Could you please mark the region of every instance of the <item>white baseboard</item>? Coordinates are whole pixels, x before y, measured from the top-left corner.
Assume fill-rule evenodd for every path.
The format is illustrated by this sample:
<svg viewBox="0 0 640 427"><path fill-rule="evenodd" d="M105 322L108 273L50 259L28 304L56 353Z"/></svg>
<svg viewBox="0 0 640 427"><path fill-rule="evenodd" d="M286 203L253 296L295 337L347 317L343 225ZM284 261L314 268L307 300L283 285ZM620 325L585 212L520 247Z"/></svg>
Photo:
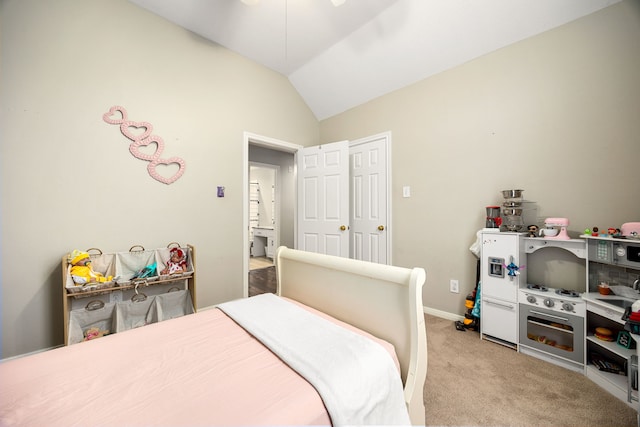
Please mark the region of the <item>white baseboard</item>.
<svg viewBox="0 0 640 427"><path fill-rule="evenodd" d="M3 363L12 360L17 359L35 354L51 350L62 347L64 347L64 345L57 345L59 346L55 346L39 350L34 351L27 353L1 359L0 358L0 363Z"/></svg>
<svg viewBox="0 0 640 427"><path fill-rule="evenodd" d="M462 321L464 318L464 316L459 315L452 313L447 312L423 306L423 309L424 313L438 317L453 321Z"/></svg>

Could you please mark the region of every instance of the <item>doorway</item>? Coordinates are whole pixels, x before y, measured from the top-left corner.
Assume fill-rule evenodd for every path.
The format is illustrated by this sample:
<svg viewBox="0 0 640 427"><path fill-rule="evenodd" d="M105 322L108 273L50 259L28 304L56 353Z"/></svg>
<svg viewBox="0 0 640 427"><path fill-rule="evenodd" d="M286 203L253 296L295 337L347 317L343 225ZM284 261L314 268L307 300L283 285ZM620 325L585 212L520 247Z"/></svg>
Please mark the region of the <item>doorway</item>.
<svg viewBox="0 0 640 427"><path fill-rule="evenodd" d="M243 144L244 186L244 201L243 216L245 223L243 230L244 251L243 272L244 270L243 297L250 295L249 282L251 277L251 294L260 293L262 289L275 290L275 274L267 269L252 270L250 266L253 237L251 233L253 227L258 221L252 221L251 201L252 186L250 177L251 166L275 170L275 206L273 207L275 222L273 231L268 229L262 230L257 234L264 234L257 237L260 241L255 254L261 254L265 244L265 258L271 262L270 258L266 257L266 250L270 241L274 250L278 246L283 245L293 248L295 240L296 218L295 195L295 154L302 146L245 132ZM267 206L262 206L260 224L268 227L272 217L268 214ZM262 200L267 204L271 203L271 189L261 185Z"/></svg>
<svg viewBox="0 0 640 427"><path fill-rule="evenodd" d="M366 203L361 203L360 206L370 206L374 209L366 215L356 215L346 220L353 223L354 236L360 236L350 243L359 245L351 254L352 258L388 264L392 264L391 241L391 133L387 132L353 141L349 144L351 152L367 153L362 158L383 160L382 169L377 170L367 169L367 173L359 175L368 182L375 183L381 197L370 197ZM243 296L247 298L249 291L248 282L249 278L250 242L249 233L249 162L253 161L266 164L279 165L281 173L278 185L280 189L280 210L278 215L280 222L278 233L278 244L296 249L298 226L297 187L297 153L303 146L246 132L243 137L244 192L244 210L245 226L243 230L244 254L243 267L244 271ZM374 218L375 231L358 227L357 222L365 216ZM372 176L381 174L385 176L383 180L372 180ZM364 236L370 244L363 250ZM367 151L374 145L378 147L373 151ZM369 194L368 190L359 194ZM352 180L350 187L355 188ZM366 190L365 186L359 189Z"/></svg>
<svg viewBox="0 0 640 427"><path fill-rule="evenodd" d="M249 223L250 257L249 270L253 270L273 265L275 250L279 245L280 223L280 208L278 180L280 167L276 165L260 163L249 161ZM250 160L252 155L250 146Z"/></svg>

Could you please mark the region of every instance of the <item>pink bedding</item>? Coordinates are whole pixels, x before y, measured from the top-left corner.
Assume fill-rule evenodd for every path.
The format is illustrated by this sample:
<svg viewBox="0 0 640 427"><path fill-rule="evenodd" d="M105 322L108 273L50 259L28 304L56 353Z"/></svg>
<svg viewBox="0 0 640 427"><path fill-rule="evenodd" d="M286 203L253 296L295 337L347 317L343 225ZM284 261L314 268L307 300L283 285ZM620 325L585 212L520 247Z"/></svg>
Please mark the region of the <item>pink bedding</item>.
<svg viewBox="0 0 640 427"><path fill-rule="evenodd" d="M168 426L255 425L281 425L330 424L330 420L320 397L313 387L218 309L202 312L82 343L45 352L0 364L0 426L81 426L164 425ZM384 341L376 340L382 343L395 356L392 346Z"/></svg>

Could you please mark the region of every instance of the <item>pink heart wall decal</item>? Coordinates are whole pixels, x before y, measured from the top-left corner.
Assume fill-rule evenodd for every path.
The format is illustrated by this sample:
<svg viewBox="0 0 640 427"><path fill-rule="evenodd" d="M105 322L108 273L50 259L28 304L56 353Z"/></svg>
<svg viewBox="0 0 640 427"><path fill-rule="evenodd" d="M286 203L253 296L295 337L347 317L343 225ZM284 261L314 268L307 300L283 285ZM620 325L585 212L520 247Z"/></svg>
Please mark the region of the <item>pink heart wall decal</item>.
<svg viewBox="0 0 640 427"><path fill-rule="evenodd" d="M133 156L139 159L148 161L152 161L159 158L162 153L164 149L164 142L162 138L156 135L152 135L147 138L142 140L137 140L130 144L129 150ZM148 154L145 152L140 151L140 147L146 147L151 145L155 145L155 150L152 154Z"/></svg>
<svg viewBox="0 0 640 427"><path fill-rule="evenodd" d="M168 185L174 182L182 176L185 170L185 164L184 160L178 157L172 157L168 159L158 159L153 161L149 164L147 168L150 175L152 177L158 181ZM178 171L168 178L158 173L157 166L170 166L174 164L178 164ZM164 167L161 169L165 169Z"/></svg>
<svg viewBox="0 0 640 427"><path fill-rule="evenodd" d="M120 129L123 135L129 139L133 141L144 140L142 139L148 138L153 130L153 126L147 122L123 121L120 125Z"/></svg>
<svg viewBox="0 0 640 427"><path fill-rule="evenodd" d="M103 119L106 123L119 125L121 133L127 138L133 142L129 145L129 150L133 156L141 160L150 161L147 170L151 177L165 184L170 184L174 182L182 176L186 167L184 160L179 157L172 157L168 159L159 158L164 150L164 141L161 137L151 134L153 130L153 126L147 122L143 122L129 121L127 111L122 106L112 106L109 111L103 114ZM169 176L165 176L170 173L177 165L177 171ZM157 170L159 166L164 175Z"/></svg>
<svg viewBox="0 0 640 427"><path fill-rule="evenodd" d="M124 107L118 106L112 106L107 113L103 114L103 120L110 124L121 124L122 122L127 120L127 113Z"/></svg>

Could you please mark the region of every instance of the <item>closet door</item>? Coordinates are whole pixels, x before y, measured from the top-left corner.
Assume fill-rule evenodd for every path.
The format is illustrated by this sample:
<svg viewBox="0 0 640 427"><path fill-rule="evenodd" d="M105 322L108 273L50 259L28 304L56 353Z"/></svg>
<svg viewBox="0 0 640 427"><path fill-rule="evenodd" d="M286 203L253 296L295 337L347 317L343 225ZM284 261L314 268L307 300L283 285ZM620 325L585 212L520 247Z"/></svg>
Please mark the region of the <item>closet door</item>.
<svg viewBox="0 0 640 427"><path fill-rule="evenodd" d="M348 140L300 149L297 156L298 180L298 219L297 248L302 250L344 257L349 257L349 149Z"/></svg>
<svg viewBox="0 0 640 427"><path fill-rule="evenodd" d="M388 225L389 221L388 178L388 136L384 134L379 136L365 138L350 143L350 233L351 242L350 247L350 258L385 264L389 264L388 248L390 239Z"/></svg>

